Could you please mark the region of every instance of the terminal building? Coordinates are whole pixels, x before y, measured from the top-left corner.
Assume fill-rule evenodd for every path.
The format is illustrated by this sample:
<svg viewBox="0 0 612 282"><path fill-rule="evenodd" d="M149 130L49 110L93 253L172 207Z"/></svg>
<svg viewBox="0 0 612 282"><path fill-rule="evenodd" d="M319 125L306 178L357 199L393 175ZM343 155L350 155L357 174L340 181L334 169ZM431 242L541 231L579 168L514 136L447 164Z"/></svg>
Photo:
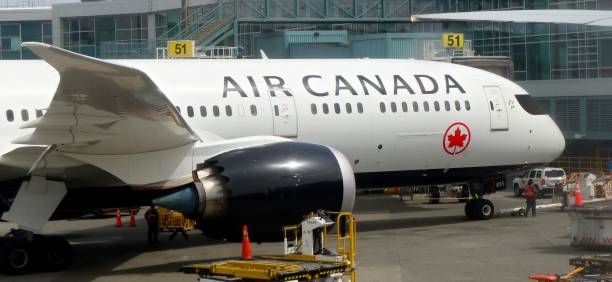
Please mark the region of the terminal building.
<svg viewBox="0 0 612 282"><path fill-rule="evenodd" d="M20 46L21 42L38 41L52 44L69 50L104 59L148 59L165 57L165 45L168 40L193 39L200 53L207 58L231 57L258 58L262 49L270 58L408 58L443 60L453 57L470 56L501 56L510 58L513 67L508 76L524 87L555 120L565 134L567 142L565 157L588 157L603 166L606 159L612 157L612 46L612 28L569 24L472 22L412 22L409 16L430 13L522 9L612 9L612 1L605 0L341 0L55 0L1 0L0 5L0 59L36 59L35 55ZM465 43L461 50L441 47L442 33L464 33Z"/></svg>

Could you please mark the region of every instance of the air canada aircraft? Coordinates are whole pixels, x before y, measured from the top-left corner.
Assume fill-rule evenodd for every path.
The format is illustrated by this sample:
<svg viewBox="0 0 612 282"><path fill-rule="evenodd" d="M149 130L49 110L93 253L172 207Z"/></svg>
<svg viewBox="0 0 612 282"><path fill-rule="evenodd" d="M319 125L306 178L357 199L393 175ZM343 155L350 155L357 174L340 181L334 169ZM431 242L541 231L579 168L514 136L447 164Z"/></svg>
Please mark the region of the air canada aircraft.
<svg viewBox="0 0 612 282"><path fill-rule="evenodd" d="M430 61L379 59L295 60L99 60L41 43L22 43L43 60L1 62L2 103L0 107L1 189L5 211L1 219L18 224L19 228L3 238L0 261L7 273L27 272L31 262L11 261L14 253L35 257L35 252L48 252L43 264L52 269L65 268L70 246L65 239L38 235L48 220L88 210L154 204L183 212L186 216L197 220L205 233L213 237L230 239L241 234L240 227L249 223L251 236L277 235L282 225L295 223L303 214L317 210L352 211L357 189L394 186L454 183L468 183L474 198L466 203L466 215L473 219L488 219L493 214L494 205L482 197L490 191L487 181L508 170L550 162L561 154L565 146L563 135L551 118L540 110L527 92L513 82L489 72L464 66ZM27 248L28 244L40 244L42 248Z"/></svg>

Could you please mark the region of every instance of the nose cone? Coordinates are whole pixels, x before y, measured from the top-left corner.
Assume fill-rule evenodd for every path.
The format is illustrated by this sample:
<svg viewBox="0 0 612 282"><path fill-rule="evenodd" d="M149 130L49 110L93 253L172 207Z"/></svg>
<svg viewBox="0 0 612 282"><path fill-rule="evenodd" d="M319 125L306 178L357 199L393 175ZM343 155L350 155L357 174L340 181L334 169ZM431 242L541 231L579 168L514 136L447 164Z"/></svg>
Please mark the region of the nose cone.
<svg viewBox="0 0 612 282"><path fill-rule="evenodd" d="M566 143L565 142L565 138L563 134L559 128L554 121L553 122L551 118L551 124L552 122L550 133L550 143L549 148L551 156L551 161L552 161L556 159L562 154L565 148Z"/></svg>

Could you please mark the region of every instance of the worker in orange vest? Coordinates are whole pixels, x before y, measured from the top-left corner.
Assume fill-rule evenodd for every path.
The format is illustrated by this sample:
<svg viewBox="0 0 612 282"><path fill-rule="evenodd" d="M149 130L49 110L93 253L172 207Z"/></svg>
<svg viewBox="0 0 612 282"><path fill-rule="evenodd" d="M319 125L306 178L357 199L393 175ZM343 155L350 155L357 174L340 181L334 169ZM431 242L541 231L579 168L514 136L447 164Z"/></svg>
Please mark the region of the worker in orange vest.
<svg viewBox="0 0 612 282"><path fill-rule="evenodd" d="M529 180L527 185L525 186L523 194L526 199L526 208L525 217L527 217L529 213L530 208L532 212L532 216L535 217L536 215L536 200L537 192L532 180Z"/></svg>

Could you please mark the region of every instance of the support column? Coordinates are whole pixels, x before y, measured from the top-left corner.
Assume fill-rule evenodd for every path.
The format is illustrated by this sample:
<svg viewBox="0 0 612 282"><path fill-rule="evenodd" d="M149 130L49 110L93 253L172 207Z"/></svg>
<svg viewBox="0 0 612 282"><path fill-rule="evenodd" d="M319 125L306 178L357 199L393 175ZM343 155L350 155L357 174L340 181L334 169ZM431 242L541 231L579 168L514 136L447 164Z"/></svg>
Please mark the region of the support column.
<svg viewBox="0 0 612 282"><path fill-rule="evenodd" d="M52 36L52 44L55 46L59 47L63 47L62 27L61 23L61 19L57 16L53 15L52 18L51 22Z"/></svg>
<svg viewBox="0 0 612 282"><path fill-rule="evenodd" d="M147 30L148 36L147 38L152 41L152 40L157 38L156 31L156 20L155 13L149 13L151 14L147 14L147 20L148 26Z"/></svg>

